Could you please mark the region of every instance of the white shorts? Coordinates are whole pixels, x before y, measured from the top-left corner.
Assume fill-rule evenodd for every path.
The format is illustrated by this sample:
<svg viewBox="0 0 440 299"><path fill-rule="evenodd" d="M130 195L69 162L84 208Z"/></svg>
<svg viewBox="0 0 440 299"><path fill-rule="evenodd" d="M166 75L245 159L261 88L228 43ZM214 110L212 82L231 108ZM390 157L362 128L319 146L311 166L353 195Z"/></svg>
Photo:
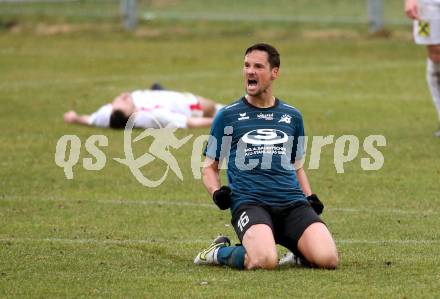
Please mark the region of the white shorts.
<svg viewBox="0 0 440 299"><path fill-rule="evenodd" d="M419 20L414 21L413 28L413 33L416 44L425 45L433 45L440 44L440 1L432 0L419 0Z"/></svg>

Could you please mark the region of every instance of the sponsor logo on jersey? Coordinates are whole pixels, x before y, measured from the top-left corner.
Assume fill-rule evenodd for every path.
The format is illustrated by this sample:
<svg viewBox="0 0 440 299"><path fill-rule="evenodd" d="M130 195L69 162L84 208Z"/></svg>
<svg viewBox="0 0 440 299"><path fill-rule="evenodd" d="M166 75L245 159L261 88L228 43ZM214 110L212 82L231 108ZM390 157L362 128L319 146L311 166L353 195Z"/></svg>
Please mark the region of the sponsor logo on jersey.
<svg viewBox="0 0 440 299"><path fill-rule="evenodd" d="M245 210L240 216L237 222L237 226L238 226L241 232L242 232L245 227L249 222L249 218Z"/></svg>
<svg viewBox="0 0 440 299"><path fill-rule="evenodd" d="M258 119L273 120L273 113L259 113L257 116Z"/></svg>
<svg viewBox="0 0 440 299"><path fill-rule="evenodd" d="M242 139L245 143L249 144L258 145L271 145L284 143L288 141L288 135L284 132L280 130L274 129L256 129L258 130L253 130L243 135Z"/></svg>
<svg viewBox="0 0 440 299"><path fill-rule="evenodd" d="M288 124L292 123L291 122L291 116L287 114L285 114L280 118L279 123L284 122Z"/></svg>
<svg viewBox="0 0 440 299"><path fill-rule="evenodd" d="M239 113L240 117L239 116L238 120L247 120L249 119L249 115L248 117L246 112L243 113Z"/></svg>
<svg viewBox="0 0 440 299"><path fill-rule="evenodd" d="M419 20L418 23L418 35L422 37L430 37L430 26L429 22Z"/></svg>

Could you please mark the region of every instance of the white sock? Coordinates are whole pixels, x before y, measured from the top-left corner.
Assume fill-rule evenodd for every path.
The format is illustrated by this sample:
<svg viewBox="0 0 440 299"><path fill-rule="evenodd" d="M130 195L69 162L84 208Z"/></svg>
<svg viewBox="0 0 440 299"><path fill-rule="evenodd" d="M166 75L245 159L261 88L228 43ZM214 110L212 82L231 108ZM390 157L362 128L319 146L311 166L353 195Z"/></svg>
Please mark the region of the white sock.
<svg viewBox="0 0 440 299"><path fill-rule="evenodd" d="M439 121L440 123L440 62L435 62L428 58L427 61L427 69L426 73L428 85L430 90L433 102L435 107L437 111Z"/></svg>

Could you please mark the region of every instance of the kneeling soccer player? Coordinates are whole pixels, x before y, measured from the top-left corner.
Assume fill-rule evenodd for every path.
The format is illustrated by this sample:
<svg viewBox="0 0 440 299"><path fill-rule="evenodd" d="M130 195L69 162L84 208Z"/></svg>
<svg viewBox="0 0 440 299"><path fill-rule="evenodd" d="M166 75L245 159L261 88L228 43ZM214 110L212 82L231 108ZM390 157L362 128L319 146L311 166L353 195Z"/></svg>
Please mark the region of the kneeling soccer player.
<svg viewBox="0 0 440 299"><path fill-rule="evenodd" d="M336 268L339 260L335 243L329 231L314 209L320 206L319 199L312 192L305 172L302 166L298 166L303 159L304 151L301 139L304 135L302 116L298 110L276 98L272 94L272 84L279 74L280 60L278 50L267 44L255 44L245 51L243 72L246 95L235 102L221 109L215 118L211 128L211 136L205 151L206 161L203 171L203 182L219 208L223 210L230 208L232 215L232 223L242 245L232 247L228 238L224 236L217 237L211 245L196 256L194 263L227 265L239 269L274 269L278 264L276 244L280 244L293 252L293 260L309 266L330 269ZM219 174L219 164L223 159L227 160L229 186L221 186Z"/></svg>

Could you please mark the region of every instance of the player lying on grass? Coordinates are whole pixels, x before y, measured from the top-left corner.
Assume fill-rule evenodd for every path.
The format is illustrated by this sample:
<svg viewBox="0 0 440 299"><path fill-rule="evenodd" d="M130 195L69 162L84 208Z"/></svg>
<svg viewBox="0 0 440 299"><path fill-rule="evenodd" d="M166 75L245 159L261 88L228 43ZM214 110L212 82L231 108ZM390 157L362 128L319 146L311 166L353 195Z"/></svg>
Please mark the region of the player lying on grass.
<svg viewBox="0 0 440 299"><path fill-rule="evenodd" d="M205 151L206 163L203 169L203 182L218 207L223 210L230 208L232 216L231 222L242 245L231 246L228 237L218 236L211 245L196 256L194 264L218 264L240 269L274 269L278 264L278 260L276 244L280 244L294 253L294 259L304 265L321 268L332 269L337 267L339 260L335 243L327 227L312 207L310 201L318 204L315 208L320 208L319 199L313 194L307 177L302 165L304 150L300 137L304 135L302 116L298 110L273 96L272 91L272 83L278 77L280 63L278 51L269 44L256 44L245 51L243 73L246 92L245 96L220 110L216 116L211 128L211 137ZM227 173L229 186L221 186L219 171L219 163L227 156L228 166Z"/></svg>
<svg viewBox="0 0 440 299"><path fill-rule="evenodd" d="M211 100L189 93L158 89L158 85L152 85L156 89L142 90L136 90L132 92L125 92L117 96L112 103L106 104L90 115L79 115L74 111L69 111L64 114L64 121L67 123L80 124L101 127L108 127L116 129L123 129L132 114L136 113L134 117L134 127L141 128L159 128L168 126L182 128L209 127L217 110L221 105L217 104Z"/></svg>

